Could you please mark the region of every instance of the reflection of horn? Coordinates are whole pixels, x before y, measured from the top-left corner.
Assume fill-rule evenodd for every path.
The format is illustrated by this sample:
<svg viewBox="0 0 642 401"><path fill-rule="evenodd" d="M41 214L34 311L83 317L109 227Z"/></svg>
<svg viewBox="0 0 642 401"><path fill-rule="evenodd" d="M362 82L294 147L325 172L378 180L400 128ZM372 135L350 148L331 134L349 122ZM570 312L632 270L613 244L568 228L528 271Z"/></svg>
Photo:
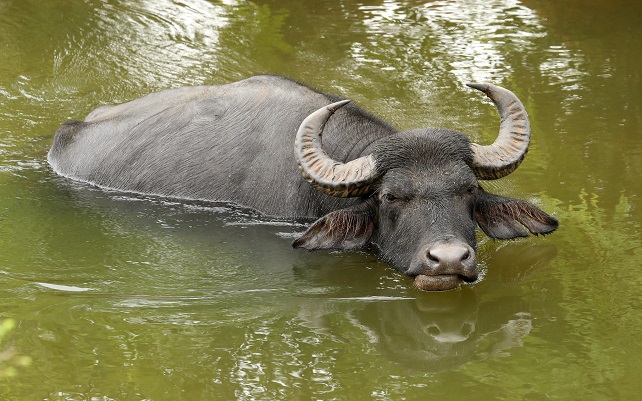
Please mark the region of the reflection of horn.
<svg viewBox="0 0 642 401"><path fill-rule="evenodd" d="M471 144L474 156L471 166L479 179L496 179L504 177L514 171L523 160L528 150L530 139L530 126L527 114L522 103L511 91L491 84L468 83L469 87L482 91L494 102L501 117L499 135L492 145L483 146L476 144Z"/></svg>
<svg viewBox="0 0 642 401"><path fill-rule="evenodd" d="M333 160L323 149L321 138L326 122L335 111L347 104L350 100L344 100L321 108L308 116L301 124L295 140L295 157L304 178L315 186L331 196L344 197L354 197L367 194L372 191L371 184L382 175L377 172L375 159L372 154L344 163Z"/></svg>

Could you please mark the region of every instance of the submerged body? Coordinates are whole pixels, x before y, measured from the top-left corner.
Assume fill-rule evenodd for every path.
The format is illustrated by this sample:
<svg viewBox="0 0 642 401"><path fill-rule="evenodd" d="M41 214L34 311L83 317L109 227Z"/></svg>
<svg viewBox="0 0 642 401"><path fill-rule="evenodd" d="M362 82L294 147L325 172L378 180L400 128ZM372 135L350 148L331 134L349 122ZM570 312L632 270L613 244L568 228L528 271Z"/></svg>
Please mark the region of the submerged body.
<svg viewBox="0 0 642 401"><path fill-rule="evenodd" d="M490 194L479 187L477 179L496 179L513 171L526 154L529 136L527 119L520 102L509 92L498 87L480 86L494 100L504 120L496 146L488 149L470 143L466 136L454 131L431 128L402 132L352 104L345 105L338 97L322 93L283 77L259 76L226 85L182 88L158 92L118 106L102 106L91 112L83 122L73 121L63 124L57 132L48 159L56 173L107 188L182 198L234 202L273 216L319 218L293 245L308 249L355 249L371 243L378 247L380 256L405 274L415 277L415 286L427 290L446 290L477 279L475 231L476 222L490 236L503 239L529 235L523 226L536 235L551 232L557 227L557 221L529 203Z"/></svg>
<svg viewBox="0 0 642 401"><path fill-rule="evenodd" d="M220 86L186 87L154 93L124 104L100 107L90 113L83 122L69 121L59 129L48 158L55 171L64 176L109 188L183 198L232 202L253 208L267 215L283 217L319 217L341 206L354 203L353 199L332 197L314 189L300 175L292 149L295 135L302 121L312 112L339 99L316 92L293 81L275 76L257 76L242 81ZM377 139L396 132L390 125L365 114L356 120L349 112L357 106L349 106L328 123L328 131L324 138L324 146L336 159L351 159L359 156ZM364 135L342 135L359 129Z"/></svg>

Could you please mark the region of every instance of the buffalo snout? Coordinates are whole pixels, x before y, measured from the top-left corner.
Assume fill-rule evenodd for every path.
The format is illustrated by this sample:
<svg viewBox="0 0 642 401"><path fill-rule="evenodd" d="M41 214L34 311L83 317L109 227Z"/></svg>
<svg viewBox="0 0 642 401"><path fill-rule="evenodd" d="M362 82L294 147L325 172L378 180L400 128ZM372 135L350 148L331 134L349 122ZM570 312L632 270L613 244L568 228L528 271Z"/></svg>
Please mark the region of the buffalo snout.
<svg viewBox="0 0 642 401"><path fill-rule="evenodd" d="M463 242L454 240L446 240L427 245L420 249L406 274L415 277L414 284L417 288L428 291L444 291L459 287L462 282L473 282L477 280L478 275L475 250L469 245Z"/></svg>

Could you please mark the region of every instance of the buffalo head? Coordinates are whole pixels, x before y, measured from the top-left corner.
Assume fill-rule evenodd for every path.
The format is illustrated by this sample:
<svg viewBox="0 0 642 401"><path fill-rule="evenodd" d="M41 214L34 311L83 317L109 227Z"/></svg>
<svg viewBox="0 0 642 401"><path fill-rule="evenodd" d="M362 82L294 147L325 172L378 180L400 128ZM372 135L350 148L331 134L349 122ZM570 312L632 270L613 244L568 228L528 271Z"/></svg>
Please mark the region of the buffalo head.
<svg viewBox="0 0 642 401"><path fill-rule="evenodd" d="M494 102L501 117L499 134L493 145L481 146L470 142L464 134L446 129L423 129L400 132L379 140L372 145L370 154L345 163L334 160L323 150L321 138L325 124L333 113L349 101L341 101L320 109L308 116L300 126L295 143L296 160L305 179L328 195L344 197L361 197L363 201L352 207L332 212L316 221L292 246L308 249L355 249L372 242L379 250L380 256L400 271L414 278L415 287L425 290L449 290L457 287L463 282L472 282L478 279L475 228L477 224L491 238L509 239L552 232L558 227L558 221L528 202L490 194L482 189L477 181L504 177L516 169L527 154L530 138L529 121L523 105L511 91L492 85L468 84L473 88L483 91Z"/></svg>

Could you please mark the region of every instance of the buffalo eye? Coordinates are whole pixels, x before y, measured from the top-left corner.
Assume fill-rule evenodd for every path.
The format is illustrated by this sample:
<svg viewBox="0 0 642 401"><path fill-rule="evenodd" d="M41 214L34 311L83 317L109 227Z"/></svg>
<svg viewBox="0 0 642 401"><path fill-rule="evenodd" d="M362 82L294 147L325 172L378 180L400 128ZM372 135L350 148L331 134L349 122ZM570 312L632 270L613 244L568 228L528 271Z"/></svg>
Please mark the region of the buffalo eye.
<svg viewBox="0 0 642 401"><path fill-rule="evenodd" d="M382 199L386 202L394 202L398 200L398 198L394 195L390 193L387 192L382 195Z"/></svg>
<svg viewBox="0 0 642 401"><path fill-rule="evenodd" d="M476 184L470 184L466 189L466 193L471 195L475 193L478 187Z"/></svg>

